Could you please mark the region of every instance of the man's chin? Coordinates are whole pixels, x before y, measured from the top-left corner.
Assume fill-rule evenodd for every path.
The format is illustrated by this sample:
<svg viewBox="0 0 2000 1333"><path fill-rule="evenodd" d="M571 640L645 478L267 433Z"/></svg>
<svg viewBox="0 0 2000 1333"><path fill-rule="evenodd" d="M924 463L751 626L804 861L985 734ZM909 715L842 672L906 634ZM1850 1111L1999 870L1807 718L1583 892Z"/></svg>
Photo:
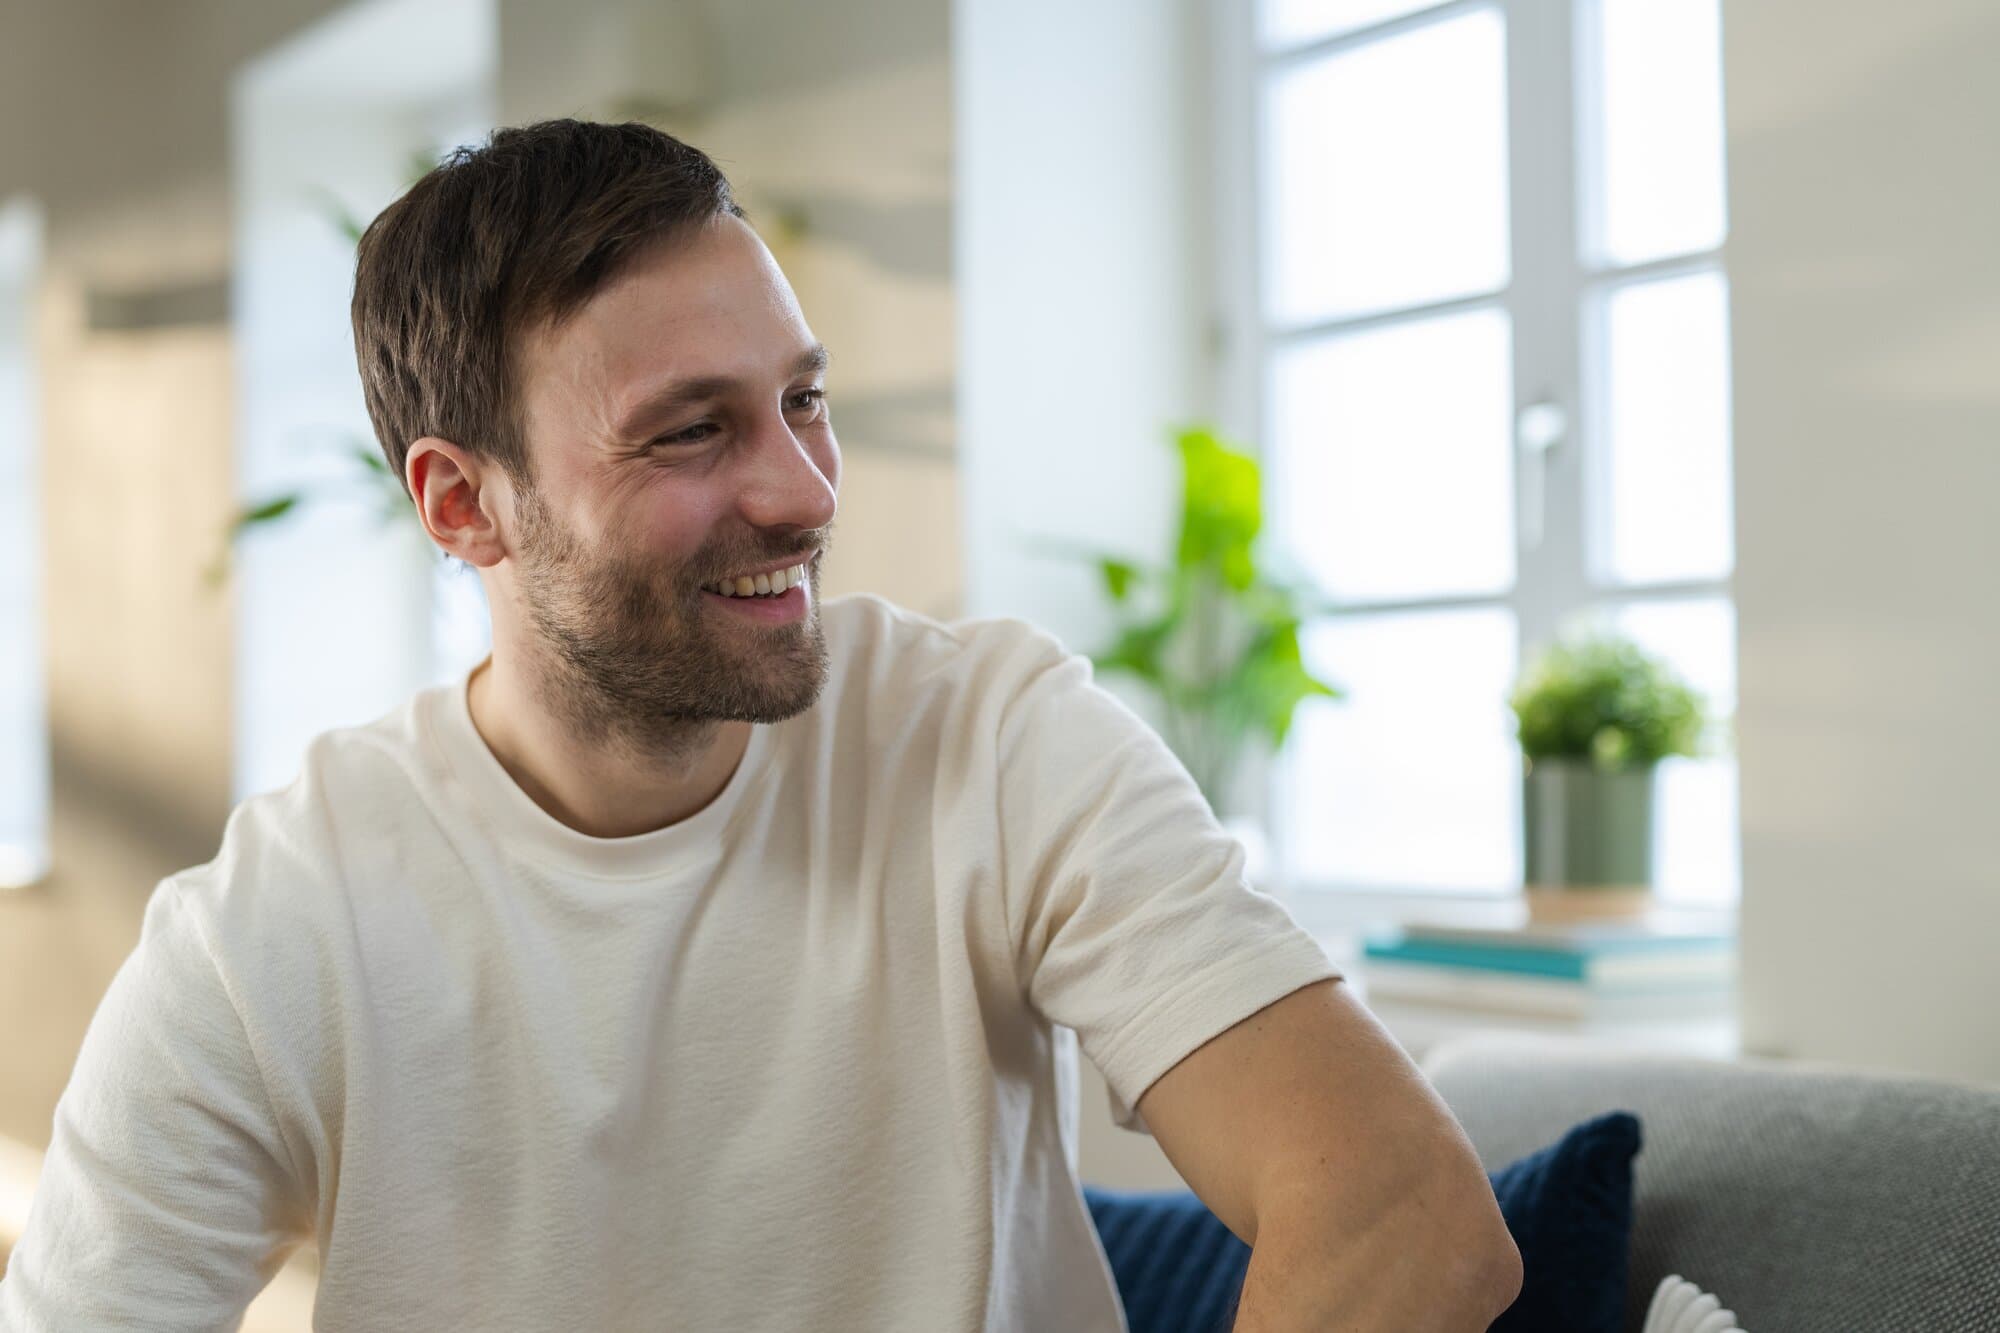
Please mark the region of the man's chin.
<svg viewBox="0 0 2000 1333"><path fill-rule="evenodd" d="M727 710L731 720L768 724L786 721L811 709L824 692L825 680L823 672L791 680L763 682L766 687L735 699Z"/></svg>
<svg viewBox="0 0 2000 1333"><path fill-rule="evenodd" d="M734 687L728 710L734 720L762 723L781 722L811 709L825 690L829 673L824 647L810 620L789 625L760 627L764 649L717 655L736 658Z"/></svg>

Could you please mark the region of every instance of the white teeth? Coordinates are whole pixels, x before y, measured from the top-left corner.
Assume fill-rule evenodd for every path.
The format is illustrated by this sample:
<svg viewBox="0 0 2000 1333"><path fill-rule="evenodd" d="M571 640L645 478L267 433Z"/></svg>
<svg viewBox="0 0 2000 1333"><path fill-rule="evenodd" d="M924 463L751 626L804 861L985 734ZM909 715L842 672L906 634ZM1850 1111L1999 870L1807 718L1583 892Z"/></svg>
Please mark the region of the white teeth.
<svg viewBox="0 0 2000 1333"><path fill-rule="evenodd" d="M777 595L805 582L806 567L804 563L766 575L762 574L726 579L705 586L706 590L723 595L740 596Z"/></svg>

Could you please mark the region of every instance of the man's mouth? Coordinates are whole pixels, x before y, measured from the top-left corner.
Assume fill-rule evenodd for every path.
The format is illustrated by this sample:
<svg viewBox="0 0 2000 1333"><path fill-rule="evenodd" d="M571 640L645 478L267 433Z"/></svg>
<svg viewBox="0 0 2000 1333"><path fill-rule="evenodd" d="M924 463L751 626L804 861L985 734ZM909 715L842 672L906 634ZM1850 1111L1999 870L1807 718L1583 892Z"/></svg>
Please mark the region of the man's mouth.
<svg viewBox="0 0 2000 1333"><path fill-rule="evenodd" d="M769 597L781 595L789 589L806 581L807 561L766 574L741 575L702 585L704 591L732 597Z"/></svg>

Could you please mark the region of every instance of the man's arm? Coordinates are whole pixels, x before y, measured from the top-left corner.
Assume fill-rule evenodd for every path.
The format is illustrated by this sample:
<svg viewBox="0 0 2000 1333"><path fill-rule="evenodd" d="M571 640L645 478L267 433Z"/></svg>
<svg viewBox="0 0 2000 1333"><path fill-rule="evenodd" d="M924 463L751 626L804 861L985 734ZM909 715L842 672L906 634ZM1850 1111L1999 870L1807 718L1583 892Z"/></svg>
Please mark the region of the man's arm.
<svg viewBox="0 0 2000 1333"><path fill-rule="evenodd" d="M74 1329L216 1330L236 1328L250 1301L310 1229L245 1031L190 910L171 881L150 900L139 945L118 972L94 1016L56 1114L54 1132L25 1228L0 1286L0 1333L45 1333Z"/></svg>
<svg viewBox="0 0 2000 1333"><path fill-rule="evenodd" d="M1171 1162L1220 1220L1253 1248L1234 1328L1240 1333L1340 1330L1483 1330L1511 1304L1521 1288L1520 1259L1475 1152L1448 1108L1381 1026L1338 979L1302 987L1204 1044L1155 1081L1136 1107Z"/></svg>

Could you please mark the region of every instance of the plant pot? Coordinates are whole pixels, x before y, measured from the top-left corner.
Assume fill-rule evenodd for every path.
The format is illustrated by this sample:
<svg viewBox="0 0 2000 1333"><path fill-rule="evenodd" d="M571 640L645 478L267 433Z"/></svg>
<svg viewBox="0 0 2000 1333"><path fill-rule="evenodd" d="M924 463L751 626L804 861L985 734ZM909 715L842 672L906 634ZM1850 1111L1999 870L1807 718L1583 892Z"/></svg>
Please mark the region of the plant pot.
<svg viewBox="0 0 2000 1333"><path fill-rule="evenodd" d="M1524 828L1525 880L1531 895L1542 890L1587 890L1593 895L1618 892L1628 910L1633 894L1644 899L1651 889L1655 768L1650 766L1613 773L1600 772L1586 761L1544 760L1530 762L1524 776ZM1586 905L1570 901L1568 911L1586 915L1623 914L1619 900L1606 897L1601 904L1608 912L1590 913ZM1545 902L1545 910L1557 911L1557 904Z"/></svg>

